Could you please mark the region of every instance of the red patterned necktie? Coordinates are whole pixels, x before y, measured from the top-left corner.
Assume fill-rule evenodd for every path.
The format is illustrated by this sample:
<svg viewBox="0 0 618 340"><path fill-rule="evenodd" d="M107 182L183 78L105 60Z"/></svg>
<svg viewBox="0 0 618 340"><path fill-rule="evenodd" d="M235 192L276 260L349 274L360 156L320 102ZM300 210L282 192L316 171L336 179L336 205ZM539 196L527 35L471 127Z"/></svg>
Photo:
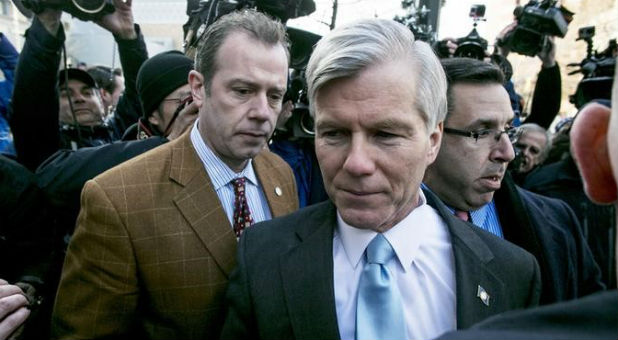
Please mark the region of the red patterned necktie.
<svg viewBox="0 0 618 340"><path fill-rule="evenodd" d="M464 221L470 221L469 214L467 211L463 211L455 210L455 216Z"/></svg>
<svg viewBox="0 0 618 340"><path fill-rule="evenodd" d="M231 181L234 187L235 198L233 219L233 223L234 231L237 237L239 237L244 229L247 228L253 224L253 220L248 206L246 197L245 192L245 177L241 178L238 178Z"/></svg>

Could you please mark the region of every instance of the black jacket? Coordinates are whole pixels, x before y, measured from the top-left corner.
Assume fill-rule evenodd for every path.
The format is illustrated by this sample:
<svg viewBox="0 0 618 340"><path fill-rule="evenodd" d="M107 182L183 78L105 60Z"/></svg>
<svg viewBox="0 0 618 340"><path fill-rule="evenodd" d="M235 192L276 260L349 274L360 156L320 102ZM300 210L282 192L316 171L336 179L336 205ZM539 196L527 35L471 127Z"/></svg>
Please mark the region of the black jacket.
<svg viewBox="0 0 618 340"><path fill-rule="evenodd" d="M141 111L135 112L139 107L139 101L135 87L135 78L139 67L147 58L146 48L138 26L136 27L138 39L124 41L117 39L123 67L127 67L125 83L128 88L127 96L119 101L120 111L127 117L120 117L110 121L105 125L95 128L59 125L58 74L58 65L60 65L61 49L65 39L64 31L61 25L56 37L51 35L36 17L26 32L26 40L20 56L16 72L10 119L18 161L33 171L46 159L60 149L74 149L82 147L97 146L112 142L123 132L115 133L114 131L124 130Z"/></svg>
<svg viewBox="0 0 618 340"><path fill-rule="evenodd" d="M565 340L577 340L586 339L590 340L613 339L618 338L618 293L614 290L599 293L579 299L525 310L505 313L488 319L476 325L469 330L448 333L439 337L440 340L488 339L517 340L525 339L550 340L558 339Z"/></svg>
<svg viewBox="0 0 618 340"><path fill-rule="evenodd" d="M601 280L601 273L581 232L578 220L573 211L562 201L536 194L516 186L510 176L506 175L502 183L502 187L495 193L494 198L500 221L505 239L527 250L535 256L540 266L543 285L540 304L544 304L573 299L590 294L605 288Z"/></svg>
<svg viewBox="0 0 618 340"><path fill-rule="evenodd" d="M535 123L548 130L560 109L561 101L561 81L560 68L556 62L556 65L548 68L542 68L538 75L537 81L535 86L532 103L529 116L524 123Z"/></svg>
<svg viewBox="0 0 618 340"><path fill-rule="evenodd" d="M542 195L559 199L567 203L577 216L584 235L596 261L600 266L604 283L611 289L616 288L616 269L613 239L615 234L615 207L611 205L599 205L594 203L586 196L583 186L583 182L575 163L570 155L557 162L542 166L529 173L522 185L523 188Z"/></svg>
<svg viewBox="0 0 618 340"><path fill-rule="evenodd" d="M333 254L333 234L336 227L336 208L330 200L307 207L289 215L258 224L244 231L239 243L236 269L231 276L227 292L228 312L221 339L340 339L337 320L334 291ZM533 256L521 249L479 228L472 228L466 223L453 216L441 202L430 193L426 192L428 203L438 210L448 227L452 242L455 262L457 314L457 328L466 328L490 316L512 309L525 308L536 305L539 297L539 269ZM485 306L477 296L477 288L480 284L491 294L493 303Z"/></svg>

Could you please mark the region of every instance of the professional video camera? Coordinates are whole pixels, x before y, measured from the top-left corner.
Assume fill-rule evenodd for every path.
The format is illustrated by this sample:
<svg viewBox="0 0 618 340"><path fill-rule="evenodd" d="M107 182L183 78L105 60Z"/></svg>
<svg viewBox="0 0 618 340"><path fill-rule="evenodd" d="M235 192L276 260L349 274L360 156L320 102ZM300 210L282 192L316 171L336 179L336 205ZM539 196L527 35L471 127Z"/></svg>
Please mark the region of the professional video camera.
<svg viewBox="0 0 618 340"><path fill-rule="evenodd" d="M291 43L290 54L290 67L292 71L289 78L287 91L283 102L290 100L294 103L294 109L291 116L286 123L284 127L276 131L274 138L296 139L308 138L313 139L314 135L314 122L309 112L309 102L307 96L307 85L305 75L305 70L315 44L320 40L321 36L313 33L291 27L287 27L288 36Z"/></svg>
<svg viewBox="0 0 618 340"><path fill-rule="evenodd" d="M569 73L571 75L578 73L583 73L583 78L579 83L575 93L569 97L570 101L578 108L594 99L611 99L611 92L616 61L616 54L618 47L615 39L610 40L607 47L603 52L594 51L592 38L595 34L595 26L587 26L579 29L577 40L584 40L587 45L587 56L579 63L568 64L569 67L579 67L578 69Z"/></svg>
<svg viewBox="0 0 618 340"><path fill-rule="evenodd" d="M488 44L487 40L481 37L480 36L476 28L479 21L485 21L484 17L485 13L485 5L472 5L469 15L473 20L473 29L467 36L457 39L456 43L458 46L454 53L454 57L467 57L482 60L485 58L485 54Z"/></svg>
<svg viewBox="0 0 618 340"><path fill-rule="evenodd" d="M503 38L497 41L498 46L508 47L510 51L529 56L534 56L540 52L544 47L548 36L553 36L564 37L567 31L568 24L572 19L573 12L571 12L563 6L555 7L557 0L531 0L523 7L519 6L514 10L514 14L517 20L517 26Z"/></svg>
<svg viewBox="0 0 618 340"><path fill-rule="evenodd" d="M112 0L12 0L16 6L25 16L30 17L33 15L27 11L29 10L37 14L42 12L46 8L58 9L68 13L77 18L84 21L96 20L99 19L105 15L115 11Z"/></svg>
<svg viewBox="0 0 618 340"><path fill-rule="evenodd" d="M252 8L276 18L285 23L290 19L308 15L315 11L315 4L313 0L237 0L201 0L196 8L191 11L187 30L185 34L184 45L185 53L191 57L201 37L209 26L220 17L235 10Z"/></svg>

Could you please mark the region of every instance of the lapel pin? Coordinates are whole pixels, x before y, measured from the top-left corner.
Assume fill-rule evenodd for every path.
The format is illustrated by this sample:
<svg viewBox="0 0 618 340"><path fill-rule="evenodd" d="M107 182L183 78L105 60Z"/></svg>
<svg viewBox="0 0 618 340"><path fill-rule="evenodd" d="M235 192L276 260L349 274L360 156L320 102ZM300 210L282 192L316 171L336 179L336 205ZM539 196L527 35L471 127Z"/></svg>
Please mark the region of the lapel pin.
<svg viewBox="0 0 618 340"><path fill-rule="evenodd" d="M275 191L274 189L276 195L278 196L282 196L282 190L281 188L277 186L276 188L275 186Z"/></svg>
<svg viewBox="0 0 618 340"><path fill-rule="evenodd" d="M487 306L489 306L490 296L482 286L478 285L477 292L477 297L479 297L482 302Z"/></svg>

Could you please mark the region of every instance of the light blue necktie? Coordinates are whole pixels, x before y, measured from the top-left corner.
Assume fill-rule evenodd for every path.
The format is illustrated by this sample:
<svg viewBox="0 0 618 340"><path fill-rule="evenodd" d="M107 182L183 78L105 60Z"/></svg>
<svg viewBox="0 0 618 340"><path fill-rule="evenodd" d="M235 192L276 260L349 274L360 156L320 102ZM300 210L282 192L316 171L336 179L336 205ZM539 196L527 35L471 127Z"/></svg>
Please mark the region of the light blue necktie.
<svg viewBox="0 0 618 340"><path fill-rule="evenodd" d="M362 340L367 339L371 340L400 339L406 339L406 329L400 292L395 281L386 265L395 255L393 248L382 234L378 234L368 245L366 251L366 263L360 278L357 302L356 325L356 340Z"/></svg>

